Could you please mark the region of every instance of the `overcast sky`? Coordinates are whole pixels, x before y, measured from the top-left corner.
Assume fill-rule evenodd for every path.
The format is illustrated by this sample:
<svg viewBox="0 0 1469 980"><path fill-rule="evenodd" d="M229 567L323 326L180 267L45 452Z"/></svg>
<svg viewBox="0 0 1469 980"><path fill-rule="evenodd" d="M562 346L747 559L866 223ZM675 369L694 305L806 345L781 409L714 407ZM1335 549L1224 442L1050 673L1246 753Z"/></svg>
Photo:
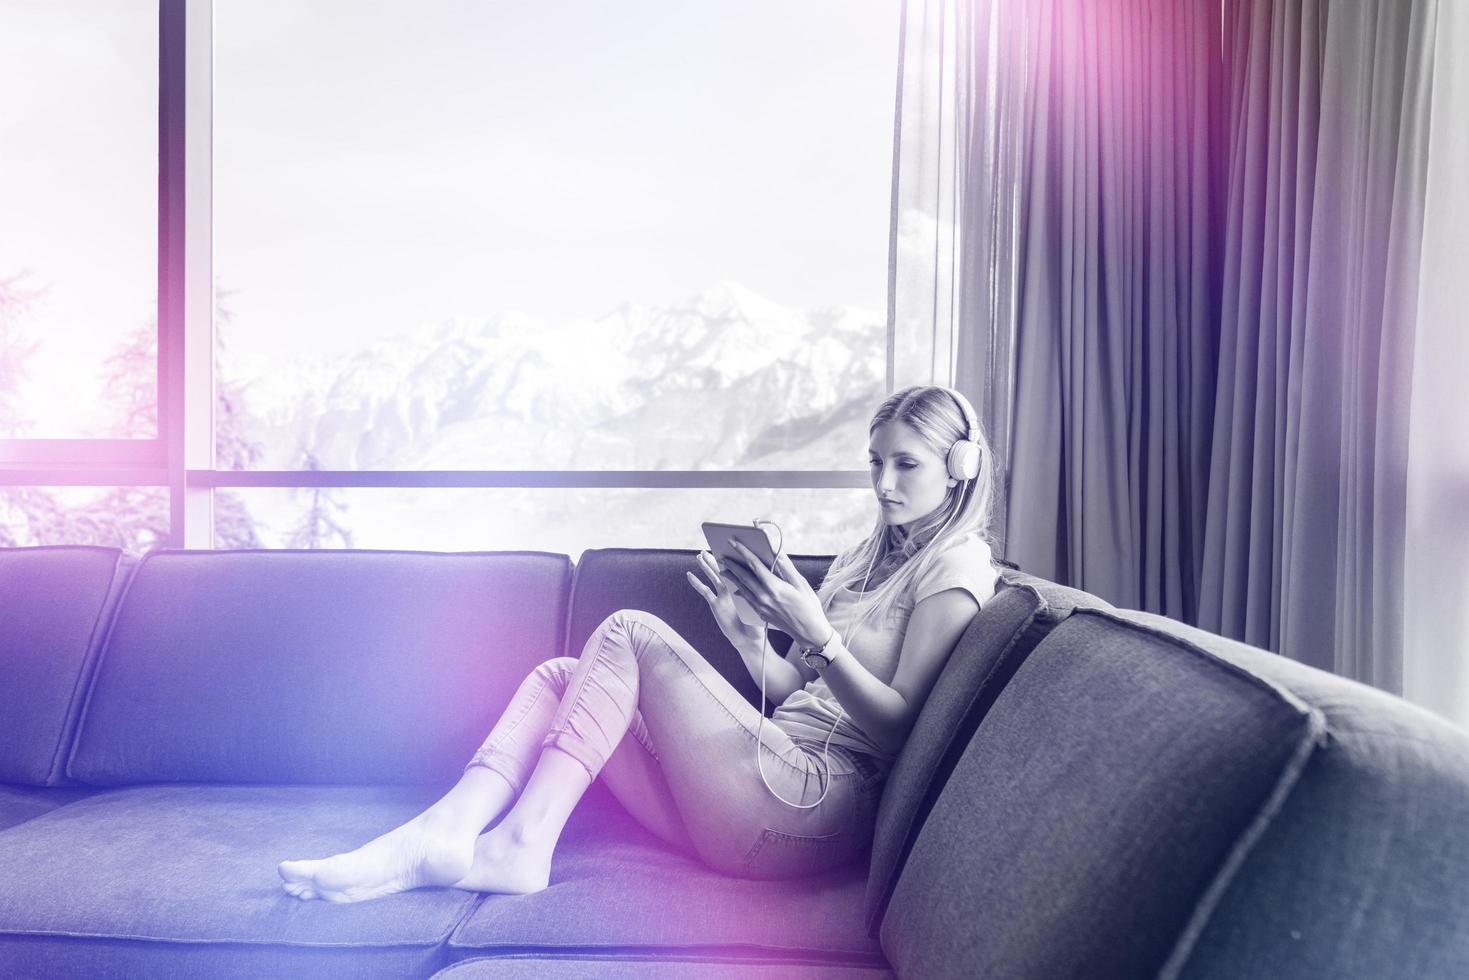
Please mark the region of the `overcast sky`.
<svg viewBox="0 0 1469 980"><path fill-rule="evenodd" d="M515 308L555 323L596 316L624 301L673 303L719 279L732 279L786 306L846 304L884 310L898 0L760 0L756 2L520 2L356 3L343 0L216 0L215 270L235 316L234 349L281 358L337 352L424 323ZM156 4L135 0L0 0L0 277L28 267L32 284L50 288L33 321L50 348L36 366L44 378L92 376L106 340L153 316L156 213ZM34 413L76 428L71 403L37 393Z"/></svg>

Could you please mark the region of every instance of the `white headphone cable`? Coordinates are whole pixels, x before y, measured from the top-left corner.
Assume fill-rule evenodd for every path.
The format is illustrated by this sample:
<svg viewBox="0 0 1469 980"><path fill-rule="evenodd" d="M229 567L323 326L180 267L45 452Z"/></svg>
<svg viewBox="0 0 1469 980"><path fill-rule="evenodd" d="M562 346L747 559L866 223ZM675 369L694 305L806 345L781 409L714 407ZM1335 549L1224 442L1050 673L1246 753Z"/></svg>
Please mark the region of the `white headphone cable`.
<svg viewBox="0 0 1469 980"><path fill-rule="evenodd" d="M757 726L757 742L756 749L757 769L768 792L787 805L799 809L811 809L820 805L830 789L829 749L831 740L844 715L844 710L838 701L838 714L824 742L820 775L822 788L818 799L810 804L796 803L786 799L771 786L763 770L763 756L760 750L763 745L763 724L765 720L766 680L766 648L768 644L768 621L763 621L762 644L761 648L760 717ZM778 562L783 544L783 533L776 522L760 519L753 522L757 527L761 524L771 524L780 536L775 551ZM876 556L875 550L862 584L865 591ZM847 637L851 635L855 627L855 623L848 628ZM848 639L843 636L844 648Z"/></svg>
<svg viewBox="0 0 1469 980"><path fill-rule="evenodd" d="M829 748L831 740L845 713L839 702L837 718L828 734L823 746L821 774L822 778L822 790L817 800L810 804L794 803L781 796L770 784L763 770L763 756L759 750L763 745L763 724L765 720L766 685L766 648L768 644L768 621L763 621L761 656L760 705L760 717L757 726L757 742L756 749L757 769L767 790L780 801L793 808L813 809L823 801L830 788ZM963 508L963 497L970 481L963 480L960 487L960 502L941 528L930 540L935 540ZM783 533L776 522L756 518L754 525L769 524L776 528L779 538L775 550L777 562L781 554L783 543ZM876 548L864 578L861 593L865 592L876 557ZM844 647L857 624L853 623L843 638ZM869 607L863 618L870 614L873 607Z"/></svg>

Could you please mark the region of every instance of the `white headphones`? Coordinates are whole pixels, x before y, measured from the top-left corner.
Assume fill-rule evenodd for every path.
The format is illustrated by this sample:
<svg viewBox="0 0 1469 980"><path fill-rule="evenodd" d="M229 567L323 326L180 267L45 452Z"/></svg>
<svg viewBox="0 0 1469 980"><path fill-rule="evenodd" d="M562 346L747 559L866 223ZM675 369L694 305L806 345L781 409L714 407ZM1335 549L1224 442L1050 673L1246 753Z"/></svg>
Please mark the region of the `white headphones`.
<svg viewBox="0 0 1469 980"><path fill-rule="evenodd" d="M965 438L955 441L946 455L948 475L961 482L960 495L979 474L982 456L976 415L967 399L957 390L940 386L947 391L959 406L968 428ZM823 801L830 787L829 749L831 740L845 713L838 702L838 715L823 745L822 766L822 790L817 800L810 804L795 803L782 797L770 784L763 771L763 757L761 753L766 692L765 648L768 644L768 620L764 625L761 650L760 719L757 728L756 758L758 771L768 792L786 805L800 809L813 809ZM768 524L775 527L780 538L775 548L777 561L782 553L783 533L775 522L756 518L754 525ZM962 510L962 501L931 540L936 540L954 516ZM876 557L875 551L866 573L861 591L865 592ZM845 648L858 623L853 622L842 642Z"/></svg>

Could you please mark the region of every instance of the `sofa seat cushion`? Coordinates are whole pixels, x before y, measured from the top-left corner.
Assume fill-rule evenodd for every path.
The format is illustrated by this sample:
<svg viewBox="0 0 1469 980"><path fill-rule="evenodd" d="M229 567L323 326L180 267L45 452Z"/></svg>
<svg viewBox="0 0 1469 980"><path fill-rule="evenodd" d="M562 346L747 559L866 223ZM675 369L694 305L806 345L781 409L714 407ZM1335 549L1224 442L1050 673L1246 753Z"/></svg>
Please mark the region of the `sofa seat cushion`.
<svg viewBox="0 0 1469 980"><path fill-rule="evenodd" d="M480 895L451 888L421 889L350 905L297 899L284 892L276 868L281 859L320 857L352 849L409 819L441 794L403 787L148 785L103 791L0 832L0 866L8 870L0 881L0 975L21 975L11 968L37 948L36 937L131 941L135 956L140 943L157 956L153 969L168 969L168 949L177 944L221 944L220 957L238 956L228 946L312 947L323 951L405 949L422 976L441 966L435 950ZM76 943L55 945L50 955L65 956ZM91 954L78 947L79 967Z"/></svg>
<svg viewBox="0 0 1469 980"><path fill-rule="evenodd" d="M1024 660L1044 637L1077 608L1113 608L1096 596L1007 568L1002 570L995 595L981 608L954 649L913 726L888 777L878 811L864 906L867 927L874 937L908 853L938 795L974 732Z"/></svg>
<svg viewBox="0 0 1469 980"><path fill-rule="evenodd" d="M451 785L530 670L560 653L572 573L568 556L542 553L434 553L355 551L164 551L150 552L137 568L101 658L67 771L73 778L94 785L170 782Z"/></svg>
<svg viewBox="0 0 1469 980"><path fill-rule="evenodd" d="M83 546L0 548L0 782L45 786L67 783L64 768L82 698L118 599L136 560L117 549Z"/></svg>
<svg viewBox="0 0 1469 980"><path fill-rule="evenodd" d="M835 961L870 965L882 962L880 950L861 924L861 904L865 867L861 864L820 876L778 881L761 881L724 876L671 849L639 825L598 782L572 815L553 858L550 888L528 896L489 896L449 939L453 956L470 956L489 951L618 951L641 956L654 951L685 959L689 953L739 953L740 958L786 962Z"/></svg>
<svg viewBox="0 0 1469 980"><path fill-rule="evenodd" d="M1282 688L1192 644L1128 626L1101 610L1078 609L1038 645L1005 688L966 748L917 838L881 925L882 946L899 975L931 977L1159 976L1200 909L1212 899L1220 875L1242 860L1292 790L1326 730L1321 713Z"/></svg>
<svg viewBox="0 0 1469 980"><path fill-rule="evenodd" d="M15 826L77 800L93 794L97 790L87 787L40 787L5 784L0 784L0 830Z"/></svg>
<svg viewBox="0 0 1469 980"><path fill-rule="evenodd" d="M476 957L459 961L434 974L431 980L597 980L765 980L892 980L895 975L886 966L825 964L758 964L743 960L689 960L637 957L614 959L595 956L575 957L548 956L544 954L511 954L506 956Z"/></svg>

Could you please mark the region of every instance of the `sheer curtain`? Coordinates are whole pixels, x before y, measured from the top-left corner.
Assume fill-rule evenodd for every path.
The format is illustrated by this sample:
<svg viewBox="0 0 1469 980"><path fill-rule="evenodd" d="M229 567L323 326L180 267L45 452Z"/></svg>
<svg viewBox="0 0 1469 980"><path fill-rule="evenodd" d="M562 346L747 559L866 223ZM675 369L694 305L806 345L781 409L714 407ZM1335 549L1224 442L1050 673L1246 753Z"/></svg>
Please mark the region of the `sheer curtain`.
<svg viewBox="0 0 1469 980"><path fill-rule="evenodd" d="M999 31L1015 30L1017 22L1005 6L943 0L906 0L902 7L890 251L890 342L903 338L888 354L900 377L889 379L889 388L932 380L963 390L978 410L1001 469L1000 486L1006 486L1012 421L1015 210L1019 203L1017 179L1024 162L1015 127L1025 93L1020 72L996 72L1008 49L993 47ZM1006 493L997 494L994 529L1004 556Z"/></svg>
<svg viewBox="0 0 1469 980"><path fill-rule="evenodd" d="M1446 245L1469 215L1453 181L1451 118L1465 115L1463 69L1446 63L1447 25L1464 19L1435 0L947 0L905 3L904 113L915 64L925 66L923 94L947 133L907 117L898 142L898 168L918 159L935 180L907 190L934 203L923 212L956 231L927 228L896 254L895 318L954 338L955 381L977 404L1006 469L1005 555L1029 571L1092 591L1120 605L1159 612L1401 694L1406 658L1420 700L1446 685L1455 704L1469 708L1466 452L1440 424L1452 400L1462 416L1464 319L1453 312ZM893 228L900 239L918 225L899 208ZM1428 528L1448 524L1447 545L1435 546ZM931 286L922 303L903 280ZM1444 160L1430 182L1429 146ZM1425 224L1425 199L1443 202ZM1447 631L1433 644L1422 623Z"/></svg>
<svg viewBox="0 0 1469 980"><path fill-rule="evenodd" d="M937 378L943 384L941 364L958 327L956 295L960 255L959 187L961 130L968 131L969 121L958 100L957 4L950 2L904 3L900 31L899 74L893 174L889 280L889 361L896 375L888 379L888 390Z"/></svg>

